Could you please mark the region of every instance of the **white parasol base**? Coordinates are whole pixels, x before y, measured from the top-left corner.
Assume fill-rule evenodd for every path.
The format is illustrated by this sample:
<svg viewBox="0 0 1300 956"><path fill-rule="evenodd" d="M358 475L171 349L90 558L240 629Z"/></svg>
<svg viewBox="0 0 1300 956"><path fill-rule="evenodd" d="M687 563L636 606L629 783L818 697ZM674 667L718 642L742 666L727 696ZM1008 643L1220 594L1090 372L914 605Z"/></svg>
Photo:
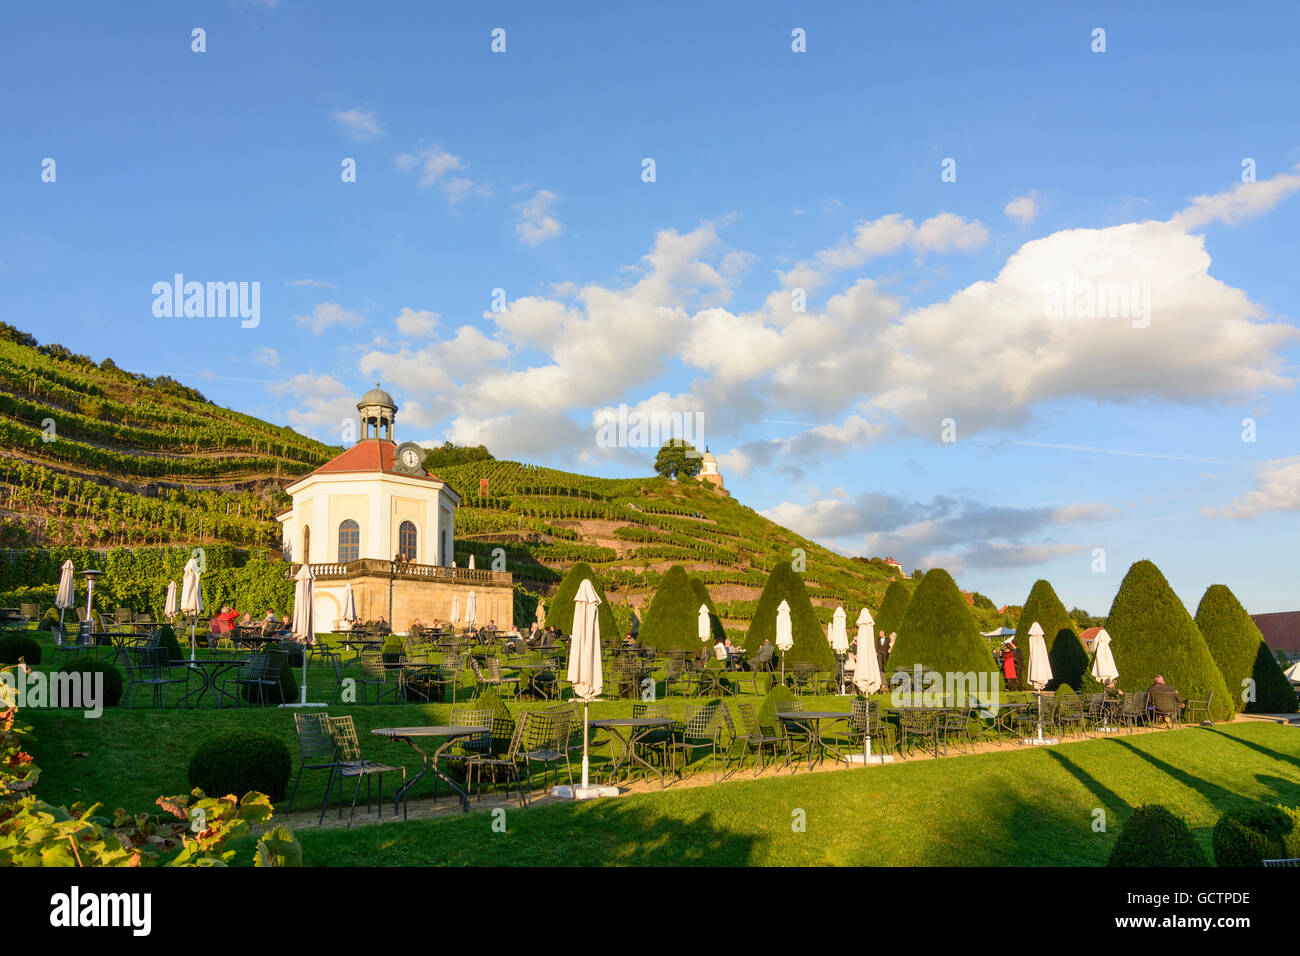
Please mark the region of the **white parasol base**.
<svg viewBox="0 0 1300 956"><path fill-rule="evenodd" d="M1036 746L1049 745L1057 745L1060 741L1056 738L1033 737L1021 739L1021 743L1024 745Z"/></svg>
<svg viewBox="0 0 1300 956"><path fill-rule="evenodd" d="M845 755L846 761L851 764L857 764L870 766L891 763L895 762L893 755L885 754L878 754L866 755L857 753Z"/></svg>
<svg viewBox="0 0 1300 956"><path fill-rule="evenodd" d="M603 786L576 786L562 785L551 788L551 796L563 799L586 800L607 797L619 797L623 794L617 787Z"/></svg>

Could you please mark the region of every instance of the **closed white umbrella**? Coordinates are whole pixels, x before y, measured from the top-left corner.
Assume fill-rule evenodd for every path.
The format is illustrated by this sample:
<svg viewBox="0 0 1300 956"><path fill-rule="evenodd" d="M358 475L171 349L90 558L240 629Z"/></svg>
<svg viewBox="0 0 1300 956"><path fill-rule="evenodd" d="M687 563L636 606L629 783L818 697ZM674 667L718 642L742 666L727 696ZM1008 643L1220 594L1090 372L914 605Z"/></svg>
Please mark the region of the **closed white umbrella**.
<svg viewBox="0 0 1300 956"><path fill-rule="evenodd" d="M775 628L775 644L782 656L781 669L782 684L784 684L784 654L793 646L792 627L788 602L783 599L778 606Z"/></svg>
<svg viewBox="0 0 1300 956"><path fill-rule="evenodd" d="M74 586L74 566L72 561L68 558L61 567L60 576L55 605L60 609L60 641L62 637L63 621L64 612L75 605Z"/></svg>
<svg viewBox="0 0 1300 956"><path fill-rule="evenodd" d="M539 599L537 606L535 617L536 620L539 625L543 624L545 619L545 609L544 602Z"/></svg>
<svg viewBox="0 0 1300 956"><path fill-rule="evenodd" d="M165 598L164 617L169 619L177 615L179 606L178 601L177 585L175 579L169 582Z"/></svg>
<svg viewBox="0 0 1300 956"><path fill-rule="evenodd" d="M453 625L460 622L460 602L459 595L454 595L453 597L450 620Z"/></svg>
<svg viewBox="0 0 1300 956"><path fill-rule="evenodd" d="M468 564L467 568L472 570L476 568L475 556L472 553L469 558Z"/></svg>
<svg viewBox="0 0 1300 956"><path fill-rule="evenodd" d="M467 625L472 628L476 626L477 622L476 599L476 595L473 590L468 593L466 604L466 612L465 616Z"/></svg>
<svg viewBox="0 0 1300 956"><path fill-rule="evenodd" d="M296 705L285 702L281 706L324 706L320 704L307 704L307 647L315 642L313 603L314 605L314 575L309 564L303 563L295 577L294 612L292 626L292 636L302 644L302 681L300 701Z"/></svg>
<svg viewBox="0 0 1300 956"><path fill-rule="evenodd" d="M711 635L711 629L708 608L702 603L698 611L697 628L697 636L701 642L707 642Z"/></svg>
<svg viewBox="0 0 1300 956"><path fill-rule="evenodd" d="M201 591L201 571L197 560L192 556L184 567L182 582L182 590L180 606L181 613L191 618L191 661L195 660L195 625L197 616L203 612L203 603Z"/></svg>
<svg viewBox="0 0 1300 956"><path fill-rule="evenodd" d="M864 607L857 620L858 634L858 648L856 668L854 674L854 685L864 696L873 693L883 685L872 635L874 620L868 609Z"/></svg>
<svg viewBox="0 0 1300 956"><path fill-rule="evenodd" d="M581 783L581 788L558 787L552 792L559 796L569 796L579 799L618 795L618 789L611 787L591 787L589 775L589 703L603 691L601 646L598 607L601 602L590 579L583 579L575 596L567 676L575 696L584 701L583 724L584 732Z"/></svg>
<svg viewBox="0 0 1300 956"><path fill-rule="evenodd" d="M1284 673L1285 676L1294 683L1300 683L1300 660L1296 664L1292 664Z"/></svg>
<svg viewBox="0 0 1300 956"><path fill-rule="evenodd" d="M843 676L843 658L847 653L849 646L846 624L847 616L842 606L837 606L830 623L829 640L831 648L841 662L840 670L841 674L840 685L840 694L844 693Z"/></svg>
<svg viewBox="0 0 1300 956"><path fill-rule="evenodd" d="M1027 669L1027 679L1038 695L1038 714L1039 718L1035 743L1055 743L1055 740L1045 740L1043 736L1042 719L1042 690L1053 676L1044 639L1044 632L1039 622L1034 621L1029 629L1030 641L1029 663Z"/></svg>
<svg viewBox="0 0 1300 956"><path fill-rule="evenodd" d="M359 615L357 614L355 596L352 583L348 583L345 588L342 612L342 620L351 624L359 620Z"/></svg>
<svg viewBox="0 0 1300 956"><path fill-rule="evenodd" d="M1118 670L1110 647L1111 637L1103 627L1098 633L1094 641L1094 658L1091 668L1091 675L1104 686L1108 682L1118 678ZM1109 713L1109 708L1105 707L1105 702L1103 696L1103 714ZM1108 731L1114 729L1105 725L1101 730Z"/></svg>

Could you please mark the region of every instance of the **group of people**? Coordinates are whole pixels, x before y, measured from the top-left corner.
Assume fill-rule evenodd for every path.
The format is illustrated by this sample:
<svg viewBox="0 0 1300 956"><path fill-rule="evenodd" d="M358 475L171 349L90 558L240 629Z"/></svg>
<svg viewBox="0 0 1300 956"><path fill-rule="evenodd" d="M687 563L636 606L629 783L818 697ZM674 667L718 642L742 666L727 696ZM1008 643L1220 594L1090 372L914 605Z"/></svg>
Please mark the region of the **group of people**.
<svg viewBox="0 0 1300 956"><path fill-rule="evenodd" d="M897 632L892 632L887 636L882 628L874 640L870 649L876 656L881 676L886 674L887 663L897 638ZM845 671L856 673L857 663L862 650L859 646L859 642L856 638L852 643L845 662Z"/></svg>

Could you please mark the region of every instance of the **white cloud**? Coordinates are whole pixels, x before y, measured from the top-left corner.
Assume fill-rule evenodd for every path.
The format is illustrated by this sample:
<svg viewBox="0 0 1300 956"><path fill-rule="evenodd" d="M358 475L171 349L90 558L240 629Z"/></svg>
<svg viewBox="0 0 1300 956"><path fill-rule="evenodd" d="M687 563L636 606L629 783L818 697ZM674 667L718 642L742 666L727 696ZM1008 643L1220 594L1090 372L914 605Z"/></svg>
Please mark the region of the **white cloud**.
<svg viewBox="0 0 1300 956"><path fill-rule="evenodd" d="M289 280L287 284L292 287L330 288L334 289L336 285L327 281L308 278L301 279Z"/></svg>
<svg viewBox="0 0 1300 956"><path fill-rule="evenodd" d="M298 430L330 443L341 443L343 439L343 423L356 417L356 395L341 382L329 375L298 374L286 380L268 384L268 390L283 399L292 399L297 405L286 413L289 423Z"/></svg>
<svg viewBox="0 0 1300 956"><path fill-rule="evenodd" d="M1004 208L1004 214L1015 220L1022 225L1028 225L1039 215L1039 209L1037 199L1038 195L1036 189L1026 194L1012 199Z"/></svg>
<svg viewBox="0 0 1300 956"><path fill-rule="evenodd" d="M401 172L419 171L419 187L424 188L439 187L450 204L454 205L468 197L490 198L492 194L490 186L478 183L467 177L451 175L467 169L467 165L461 158L437 146L400 154L394 162Z"/></svg>
<svg viewBox="0 0 1300 956"><path fill-rule="evenodd" d="M277 367L280 363L280 356L276 349L269 347L263 347L258 349L254 355L254 361L260 364L270 367Z"/></svg>
<svg viewBox="0 0 1300 956"><path fill-rule="evenodd" d="M365 321L363 316L332 301L317 304L310 315L295 315L298 325L309 327L314 335L318 335L330 328L340 325L347 327L356 327Z"/></svg>
<svg viewBox="0 0 1300 956"><path fill-rule="evenodd" d="M1215 221L1221 221L1228 225L1234 225L1269 211L1282 201L1300 189L1300 172L1292 172L1251 183L1238 183L1228 190L1215 194L1196 196L1188 207L1175 214L1171 221L1177 228L1185 230L1201 227Z"/></svg>
<svg viewBox="0 0 1300 956"><path fill-rule="evenodd" d="M382 136L384 132L373 111L356 108L345 110L337 111L332 114L333 120L344 133L351 138L358 141L366 141Z"/></svg>
<svg viewBox="0 0 1300 956"><path fill-rule="evenodd" d="M1202 510L1207 516L1235 519L1251 519L1270 512L1300 510L1300 456L1264 461L1257 466L1254 473L1256 488L1235 499L1229 507L1219 509L1207 508Z"/></svg>
<svg viewBox="0 0 1300 956"><path fill-rule="evenodd" d="M562 231L562 225L552 213L551 208L559 198L555 194L547 190L540 190L530 199L514 205L519 212L516 222L516 234L522 242L530 246L534 246L559 236Z"/></svg>
<svg viewBox="0 0 1300 956"><path fill-rule="evenodd" d="M425 310L414 310L407 307L403 307L396 318L395 323L400 333L406 337L426 337L432 335L436 328L439 316L433 311Z"/></svg>

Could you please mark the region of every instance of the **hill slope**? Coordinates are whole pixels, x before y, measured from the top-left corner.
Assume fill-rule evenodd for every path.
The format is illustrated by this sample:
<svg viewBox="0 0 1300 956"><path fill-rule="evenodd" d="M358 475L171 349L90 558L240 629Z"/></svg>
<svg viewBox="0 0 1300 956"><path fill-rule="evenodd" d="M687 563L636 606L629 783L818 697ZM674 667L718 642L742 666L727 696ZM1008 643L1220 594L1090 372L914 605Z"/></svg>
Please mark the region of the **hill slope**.
<svg viewBox="0 0 1300 956"><path fill-rule="evenodd" d="M225 543L279 551L279 528L273 517L288 506L285 485L341 452L284 427L213 405L197 392L167 378L153 379L120 370L109 358L99 364L57 345L41 346L31 336L0 323L0 546L72 545L101 548ZM707 583L724 622L731 627L749 621L770 568L803 552L806 585L818 614L828 619L835 604L877 607L895 571L875 564L843 557L772 522L706 484L657 478L603 479L509 461L486 460L434 468L465 497L457 516L457 561L463 566L473 552L480 567L490 566L494 547L505 548L508 568L527 589L548 595L571 564L585 559L604 580L614 603L643 604L668 568L678 563Z"/></svg>

